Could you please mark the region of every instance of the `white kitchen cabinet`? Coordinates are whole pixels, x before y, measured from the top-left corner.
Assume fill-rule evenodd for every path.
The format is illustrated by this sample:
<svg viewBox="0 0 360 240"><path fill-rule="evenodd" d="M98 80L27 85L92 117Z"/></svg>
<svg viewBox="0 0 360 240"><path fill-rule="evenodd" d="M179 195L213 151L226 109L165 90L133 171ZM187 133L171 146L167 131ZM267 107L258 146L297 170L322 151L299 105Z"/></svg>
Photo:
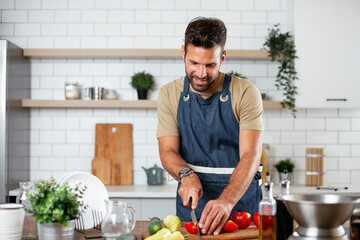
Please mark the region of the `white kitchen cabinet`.
<svg viewBox="0 0 360 240"><path fill-rule="evenodd" d="M296 68L298 72L299 79L296 84L298 88L299 95L296 98L296 106L307 108L360 108L360 102L360 27L358 26L360 22L360 0L295 0L294 12L295 42L299 58L296 62Z"/></svg>
<svg viewBox="0 0 360 240"><path fill-rule="evenodd" d="M162 219L164 219L166 216L176 214L176 199L172 198L166 198L168 199L160 198L115 198L118 200L124 201L128 203L128 206L132 206L135 210L135 214L136 220L148 220L152 217L158 217Z"/></svg>

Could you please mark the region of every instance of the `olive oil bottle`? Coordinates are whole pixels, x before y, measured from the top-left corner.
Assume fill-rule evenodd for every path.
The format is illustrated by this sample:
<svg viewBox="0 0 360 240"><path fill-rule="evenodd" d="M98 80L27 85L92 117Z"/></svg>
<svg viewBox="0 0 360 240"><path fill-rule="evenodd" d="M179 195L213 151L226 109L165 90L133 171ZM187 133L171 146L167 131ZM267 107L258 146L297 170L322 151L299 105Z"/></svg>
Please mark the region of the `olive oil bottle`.
<svg viewBox="0 0 360 240"><path fill-rule="evenodd" d="M277 210L276 206L276 202L273 197L273 184L271 181L269 172L267 172L266 175L266 181L263 185L263 197L259 205L259 217L260 215L259 224L259 235L258 239L261 240L276 240L276 234L277 226L276 228L277 223L276 218L276 214Z"/></svg>

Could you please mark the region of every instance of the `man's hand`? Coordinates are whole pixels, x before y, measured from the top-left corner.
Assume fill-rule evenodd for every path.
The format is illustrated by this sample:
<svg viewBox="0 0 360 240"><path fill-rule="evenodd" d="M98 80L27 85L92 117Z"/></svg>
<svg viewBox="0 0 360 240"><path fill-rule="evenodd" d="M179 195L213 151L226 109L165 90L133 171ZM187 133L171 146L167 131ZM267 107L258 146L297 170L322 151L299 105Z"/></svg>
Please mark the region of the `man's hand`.
<svg viewBox="0 0 360 240"><path fill-rule="evenodd" d="M192 209L195 209L197 205L198 201L201 197L203 193L202 186L200 181L198 177L195 173L192 173L182 178L180 186L178 190L179 195L183 201L183 205ZM191 196L192 198L192 206L189 206L189 202Z"/></svg>
<svg viewBox="0 0 360 240"><path fill-rule="evenodd" d="M201 228L202 235L203 234L210 234L214 233L214 235L218 235L221 231L226 221L229 217L234 206L234 205L225 199L223 199L219 198L219 199L209 201L206 205L200 219L199 224L199 228Z"/></svg>

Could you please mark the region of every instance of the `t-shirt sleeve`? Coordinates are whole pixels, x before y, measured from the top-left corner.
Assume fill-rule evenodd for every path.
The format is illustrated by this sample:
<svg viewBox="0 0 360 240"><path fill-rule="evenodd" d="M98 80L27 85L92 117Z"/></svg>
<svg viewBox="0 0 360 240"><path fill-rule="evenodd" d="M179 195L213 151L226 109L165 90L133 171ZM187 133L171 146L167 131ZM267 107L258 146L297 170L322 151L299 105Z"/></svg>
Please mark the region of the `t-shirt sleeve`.
<svg viewBox="0 0 360 240"><path fill-rule="evenodd" d="M157 105L158 122L157 129L157 138L159 138L165 136L179 136L179 133L177 119L177 109L174 109L174 106L171 105L171 101L168 100L171 99L169 95L169 91L167 90L166 86L164 86L160 89L159 93Z"/></svg>
<svg viewBox="0 0 360 240"><path fill-rule="evenodd" d="M240 130L259 130L263 131L264 129L262 117L263 109L262 100L260 92L254 84L250 84L246 89L242 97L242 99L240 103Z"/></svg>

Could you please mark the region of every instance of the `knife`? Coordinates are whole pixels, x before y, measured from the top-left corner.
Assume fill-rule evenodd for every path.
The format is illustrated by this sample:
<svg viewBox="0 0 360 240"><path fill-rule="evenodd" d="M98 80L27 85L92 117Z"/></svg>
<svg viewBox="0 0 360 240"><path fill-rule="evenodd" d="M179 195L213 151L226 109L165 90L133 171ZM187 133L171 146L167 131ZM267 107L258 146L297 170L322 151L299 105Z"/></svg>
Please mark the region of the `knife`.
<svg viewBox="0 0 360 240"><path fill-rule="evenodd" d="M195 209L192 209L192 197L190 197L189 203L191 211L191 216L192 222L196 224L197 230L197 236L200 237L200 231L197 220L195 212Z"/></svg>

